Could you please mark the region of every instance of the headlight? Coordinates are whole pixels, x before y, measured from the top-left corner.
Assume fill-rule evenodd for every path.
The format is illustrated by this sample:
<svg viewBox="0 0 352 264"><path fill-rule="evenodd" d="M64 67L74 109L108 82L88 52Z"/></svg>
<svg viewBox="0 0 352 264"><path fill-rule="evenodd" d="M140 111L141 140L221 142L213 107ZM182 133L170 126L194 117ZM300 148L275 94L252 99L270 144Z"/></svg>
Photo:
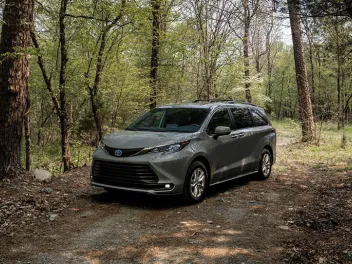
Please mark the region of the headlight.
<svg viewBox="0 0 352 264"><path fill-rule="evenodd" d="M172 153L177 152L181 150L185 147L191 142L189 141L184 141L184 142L168 145L155 147L155 148L150 149L147 153L154 153L165 152Z"/></svg>

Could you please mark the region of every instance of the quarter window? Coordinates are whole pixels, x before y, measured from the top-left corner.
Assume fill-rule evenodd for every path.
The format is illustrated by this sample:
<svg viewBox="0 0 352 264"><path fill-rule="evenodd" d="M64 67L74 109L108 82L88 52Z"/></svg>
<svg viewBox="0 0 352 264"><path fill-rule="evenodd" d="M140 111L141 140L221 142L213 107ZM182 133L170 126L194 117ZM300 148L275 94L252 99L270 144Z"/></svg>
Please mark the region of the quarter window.
<svg viewBox="0 0 352 264"><path fill-rule="evenodd" d="M255 126L264 126L268 124L267 120L266 120L259 114L254 110L251 110L251 112L253 120Z"/></svg>
<svg viewBox="0 0 352 264"><path fill-rule="evenodd" d="M207 129L207 133L210 134L214 134L215 128L218 126L222 126L231 127L232 126L230 117L228 112L227 109L222 109L224 110L220 110L214 114L210 121Z"/></svg>
<svg viewBox="0 0 352 264"><path fill-rule="evenodd" d="M233 115L235 124L235 129L239 129L243 128L252 127L253 125L253 123L249 110L245 108L232 108L231 111Z"/></svg>

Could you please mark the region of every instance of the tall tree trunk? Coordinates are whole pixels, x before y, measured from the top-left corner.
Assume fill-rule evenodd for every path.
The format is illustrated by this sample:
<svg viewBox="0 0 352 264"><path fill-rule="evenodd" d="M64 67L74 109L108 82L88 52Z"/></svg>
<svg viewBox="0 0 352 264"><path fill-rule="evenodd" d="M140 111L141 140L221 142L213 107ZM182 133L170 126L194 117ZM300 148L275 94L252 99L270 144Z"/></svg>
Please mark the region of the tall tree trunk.
<svg viewBox="0 0 352 264"><path fill-rule="evenodd" d="M304 57L302 36L302 32L300 18L300 11L299 0L287 0L288 4L290 19L293 45L295 65L299 104L299 114L302 130L302 141L311 141L315 139L315 126L313 113L311 101L309 88L308 79Z"/></svg>
<svg viewBox="0 0 352 264"><path fill-rule="evenodd" d="M151 53L150 76L151 93L150 100L150 109L154 109L156 107L158 76L159 55L160 33L160 0L151 0L152 12L152 49Z"/></svg>
<svg viewBox="0 0 352 264"><path fill-rule="evenodd" d="M341 66L342 62L341 62L340 43L340 38L339 34L338 23L334 23L334 27L336 35L336 44L337 64L337 73L336 71L337 79L337 91L338 117L338 123L337 128L338 130L344 126L343 104L343 103L341 99L342 95L341 74Z"/></svg>
<svg viewBox="0 0 352 264"><path fill-rule="evenodd" d="M243 1L244 13L244 29L243 46L244 66L245 89L245 91L246 101L251 102L252 100L250 88L250 72L249 65L250 67L249 60L249 37L250 23L251 17L249 7L249 0L245 0Z"/></svg>
<svg viewBox="0 0 352 264"><path fill-rule="evenodd" d="M23 126L26 113L28 100L29 62L29 57L27 50L30 40L30 30L33 14L34 0L18 0L16 1L6 0L4 8L0 47L1 62L0 67L0 164L0 178L16 175L21 172L21 143L23 132Z"/></svg>
<svg viewBox="0 0 352 264"><path fill-rule="evenodd" d="M108 32L108 28L104 28L101 34L101 40L98 54L96 66L96 70L93 87L92 88L89 84L88 87L89 91L92 110L96 128L98 143L102 138L102 128L100 116L98 110L97 97L98 89L100 84L101 76L103 69L103 54L105 50L106 42L106 36Z"/></svg>
<svg viewBox="0 0 352 264"><path fill-rule="evenodd" d="M31 167L31 140L30 135L31 137L30 122L30 99L28 96L27 104L26 117L25 115L24 125L25 137L26 155L25 169L28 171L30 171Z"/></svg>
<svg viewBox="0 0 352 264"><path fill-rule="evenodd" d="M337 91L338 99L337 97L338 111L338 123L337 128L338 130L343 127L343 121L342 106L343 104L341 98L342 91L341 86L341 60L338 49L337 52L337 59L338 57L337 64Z"/></svg>
<svg viewBox="0 0 352 264"><path fill-rule="evenodd" d="M312 95L312 103L314 107L315 86L315 74L313 57L312 50L313 49L311 41L309 41L309 57L311 72L311 79Z"/></svg>
<svg viewBox="0 0 352 264"><path fill-rule="evenodd" d="M267 35L266 40L267 59L267 73L268 83L266 96L267 95L270 99L272 95L272 79L271 81L272 75L272 71L271 54L271 49L270 40L270 36Z"/></svg>
<svg viewBox="0 0 352 264"><path fill-rule="evenodd" d="M311 98L313 110L313 115L315 112L315 71L313 55L313 33L310 27L308 19L303 19L303 26L304 26L308 42L309 52L309 60L311 75Z"/></svg>
<svg viewBox="0 0 352 264"><path fill-rule="evenodd" d="M61 64L60 62L59 85L60 116L61 138L61 145L63 166L64 172L69 170L71 165L70 158L69 131L69 124L67 108L66 95L66 88L65 90L66 82L66 69L68 60L67 53L66 43L65 20L65 15L66 13L68 0L61 0L61 4L59 16L59 30L60 54Z"/></svg>

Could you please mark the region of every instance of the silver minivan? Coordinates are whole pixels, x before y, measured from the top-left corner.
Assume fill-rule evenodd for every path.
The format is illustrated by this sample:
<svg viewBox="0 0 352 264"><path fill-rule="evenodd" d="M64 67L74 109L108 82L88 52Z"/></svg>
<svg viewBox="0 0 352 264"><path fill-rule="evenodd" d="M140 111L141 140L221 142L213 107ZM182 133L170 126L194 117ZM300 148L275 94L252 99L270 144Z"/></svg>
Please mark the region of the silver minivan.
<svg viewBox="0 0 352 264"><path fill-rule="evenodd" d="M276 146L276 132L263 109L249 103L237 101L197 101L188 104L161 106L143 115L125 129L105 136L94 153L91 180L92 185L104 188L109 191L117 189L152 194L182 194L186 200L196 202L202 199L208 187L217 184L248 175L256 174L259 179L267 179L270 175L272 166L275 162Z"/></svg>

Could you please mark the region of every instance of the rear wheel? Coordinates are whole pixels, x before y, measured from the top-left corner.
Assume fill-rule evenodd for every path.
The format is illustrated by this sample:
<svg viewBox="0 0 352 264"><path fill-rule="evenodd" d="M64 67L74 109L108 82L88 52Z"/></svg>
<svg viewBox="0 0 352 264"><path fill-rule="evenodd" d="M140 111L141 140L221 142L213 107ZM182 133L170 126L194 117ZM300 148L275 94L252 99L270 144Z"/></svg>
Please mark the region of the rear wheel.
<svg viewBox="0 0 352 264"><path fill-rule="evenodd" d="M271 173L272 163L272 157L270 152L266 149L265 148L262 152L259 164L258 174L258 178L262 180L265 180L269 178Z"/></svg>
<svg viewBox="0 0 352 264"><path fill-rule="evenodd" d="M208 173L206 168L203 163L199 161L196 161L191 164L189 168L185 179L184 188L183 194L186 201L191 202L198 202L202 200L204 198L204 194L206 190L208 178Z"/></svg>

